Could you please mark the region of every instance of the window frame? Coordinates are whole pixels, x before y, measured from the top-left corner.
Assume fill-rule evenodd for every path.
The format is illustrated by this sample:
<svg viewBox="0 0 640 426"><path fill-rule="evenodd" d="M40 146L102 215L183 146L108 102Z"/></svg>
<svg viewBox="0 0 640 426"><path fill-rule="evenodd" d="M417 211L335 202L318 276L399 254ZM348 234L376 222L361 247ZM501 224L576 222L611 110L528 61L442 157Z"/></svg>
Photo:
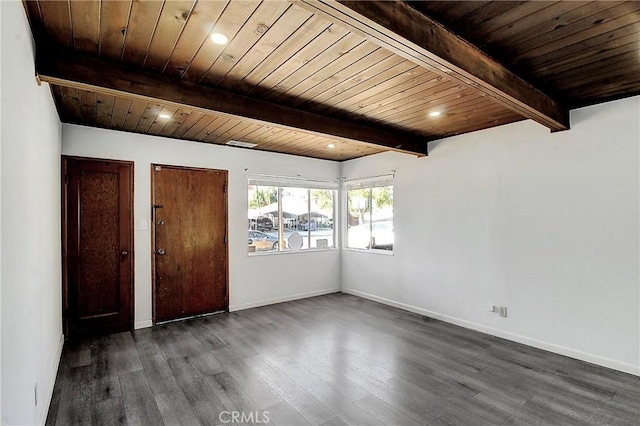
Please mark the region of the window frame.
<svg viewBox="0 0 640 426"><path fill-rule="evenodd" d="M360 179L349 180L345 180L342 186L343 195L341 199L344 206L343 210L343 224L342 235L344 236L341 247L344 250L365 253L369 253L393 256L395 251L395 194L393 194L394 180L395 175L390 174ZM394 240L392 249L349 247L349 221L350 215L349 206L349 191L360 189L369 189L369 205L373 204L373 188L392 187L392 198L391 205ZM374 221L372 219L373 207L371 207L369 213L369 238L372 238Z"/></svg>
<svg viewBox="0 0 640 426"><path fill-rule="evenodd" d="M281 249L283 240L286 244L287 238L283 236L281 241L278 236L279 246L279 250L247 251L249 257L257 256L301 253L327 251L336 250L340 249L339 240L340 221L338 220L340 191L338 183L334 182L299 178L264 175L247 175L247 220L249 220L249 189L251 186L260 187L275 187L277 196L278 212L277 221L284 219L284 210L282 209L283 189L288 188L299 188L307 190L307 223L311 223L311 195L314 190L328 190L332 192L332 245L329 245L325 248L311 247L311 234L314 228L309 224L307 231L296 230L302 237L307 239L308 248L301 248L297 250ZM280 228L280 222L277 227ZM250 231L254 229L249 228Z"/></svg>

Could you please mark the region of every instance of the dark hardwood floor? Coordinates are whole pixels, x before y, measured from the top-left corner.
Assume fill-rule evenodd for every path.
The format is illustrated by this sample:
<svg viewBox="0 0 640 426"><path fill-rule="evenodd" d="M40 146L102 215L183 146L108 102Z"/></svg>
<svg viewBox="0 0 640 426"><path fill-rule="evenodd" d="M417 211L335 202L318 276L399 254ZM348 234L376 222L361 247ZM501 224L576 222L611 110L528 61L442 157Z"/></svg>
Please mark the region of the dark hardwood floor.
<svg viewBox="0 0 640 426"><path fill-rule="evenodd" d="M192 320L66 344L46 424L214 425L230 422L287 425L321 424L326 425L461 425L574 424L637 425L640 419L640 378L549 353L344 294L336 294Z"/></svg>

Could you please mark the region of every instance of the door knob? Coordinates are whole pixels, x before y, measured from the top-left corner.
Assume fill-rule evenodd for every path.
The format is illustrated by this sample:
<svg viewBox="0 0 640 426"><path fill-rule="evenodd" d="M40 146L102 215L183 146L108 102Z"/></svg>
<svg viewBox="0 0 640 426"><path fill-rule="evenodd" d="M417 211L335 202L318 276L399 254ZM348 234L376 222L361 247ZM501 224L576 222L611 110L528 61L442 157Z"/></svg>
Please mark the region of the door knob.
<svg viewBox="0 0 640 426"><path fill-rule="evenodd" d="M127 256L128 254L128 252L127 251L123 251L121 252L122 256Z"/></svg>
<svg viewBox="0 0 640 426"><path fill-rule="evenodd" d="M155 252L159 255L164 255L166 253L165 249L161 248L162 249L159 249Z"/></svg>
<svg viewBox="0 0 640 426"><path fill-rule="evenodd" d="M158 220L157 224L160 226L164 225L165 221L161 219L159 220Z"/></svg>

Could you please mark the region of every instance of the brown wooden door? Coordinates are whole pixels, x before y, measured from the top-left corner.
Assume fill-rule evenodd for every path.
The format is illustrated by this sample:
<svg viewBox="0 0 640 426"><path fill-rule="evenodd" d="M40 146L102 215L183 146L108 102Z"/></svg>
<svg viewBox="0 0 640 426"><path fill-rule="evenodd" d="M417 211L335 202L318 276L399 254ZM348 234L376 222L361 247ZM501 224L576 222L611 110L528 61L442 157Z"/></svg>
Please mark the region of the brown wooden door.
<svg viewBox="0 0 640 426"><path fill-rule="evenodd" d="M226 195L227 171L195 169L170 166L152 165L153 185L155 287L155 322L161 322L219 311L228 309L227 280L227 202Z"/></svg>
<svg viewBox="0 0 640 426"><path fill-rule="evenodd" d="M63 168L65 187L63 203L63 265L65 317L67 335L71 337L97 333L126 331L131 329L132 313L132 279L133 275L132 232L133 227L132 214L132 163L100 160L77 159L64 157Z"/></svg>

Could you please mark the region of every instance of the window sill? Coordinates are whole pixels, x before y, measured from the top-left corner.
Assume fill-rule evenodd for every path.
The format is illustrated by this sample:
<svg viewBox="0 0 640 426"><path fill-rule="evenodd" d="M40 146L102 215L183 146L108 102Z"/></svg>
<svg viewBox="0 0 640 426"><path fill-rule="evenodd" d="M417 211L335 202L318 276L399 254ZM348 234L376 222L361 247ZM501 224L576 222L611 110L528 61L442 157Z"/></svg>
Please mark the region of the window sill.
<svg viewBox="0 0 640 426"><path fill-rule="evenodd" d="M361 249L344 247L342 250L351 252L366 253L376 254L380 255L391 256L395 255L393 250L373 249Z"/></svg>
<svg viewBox="0 0 640 426"><path fill-rule="evenodd" d="M322 249L315 248L300 250L293 251L293 250L280 251L270 250L251 252L247 252L247 257L254 257L269 256L276 255L274 256L292 254L308 253L325 252L338 250L338 247L329 247L327 248L320 248Z"/></svg>

